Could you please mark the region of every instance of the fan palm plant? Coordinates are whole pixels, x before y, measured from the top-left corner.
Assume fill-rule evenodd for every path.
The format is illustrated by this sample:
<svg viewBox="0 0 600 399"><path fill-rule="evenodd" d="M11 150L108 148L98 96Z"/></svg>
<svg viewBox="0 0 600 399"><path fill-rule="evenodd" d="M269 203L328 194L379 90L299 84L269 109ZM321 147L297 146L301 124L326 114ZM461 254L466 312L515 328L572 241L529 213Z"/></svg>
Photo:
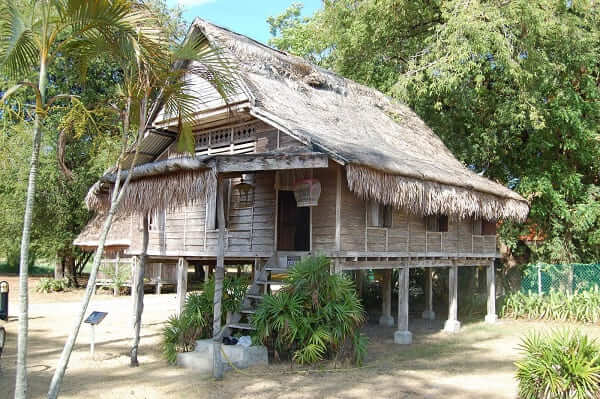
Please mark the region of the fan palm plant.
<svg viewBox="0 0 600 399"><path fill-rule="evenodd" d="M310 257L303 260L290 270L286 283L282 289L274 295L266 296L257 309L252 321L256 330L255 339L280 351L290 353L293 360L301 364L311 364L331 356L337 359L350 354L354 362L360 364L364 358L366 350L366 338L360 334L359 330L365 319L363 307L357 296L353 282L342 275L330 274L329 260L324 257ZM351 353L345 349L352 349Z"/></svg>
<svg viewBox="0 0 600 399"><path fill-rule="evenodd" d="M19 292L20 299L18 345L15 398L25 398L27 394L26 357L27 352L28 312L28 258L39 155L44 121L52 109L53 104L63 98L71 97L68 93L60 94L48 99L48 70L58 56L70 57L76 60L83 77L85 73L87 60L84 55L95 54L94 45L103 41L111 42L117 37L140 42L140 49L146 40L138 40L146 34L139 26L144 26L144 14L137 12L132 2L127 0L0 0L0 70L17 83L3 92L2 103L19 90L25 88L33 92L35 99L33 130L33 143L21 243Z"/></svg>

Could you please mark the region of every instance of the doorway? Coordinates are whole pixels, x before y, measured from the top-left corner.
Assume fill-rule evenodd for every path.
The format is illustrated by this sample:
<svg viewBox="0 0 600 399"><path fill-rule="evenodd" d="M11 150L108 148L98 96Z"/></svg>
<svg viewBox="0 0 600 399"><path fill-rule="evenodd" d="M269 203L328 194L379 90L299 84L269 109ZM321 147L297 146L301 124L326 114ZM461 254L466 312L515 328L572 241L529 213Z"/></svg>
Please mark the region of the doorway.
<svg viewBox="0 0 600 399"><path fill-rule="evenodd" d="M298 207L292 191L279 191L278 204L278 225L277 250L286 251L310 251L310 207Z"/></svg>

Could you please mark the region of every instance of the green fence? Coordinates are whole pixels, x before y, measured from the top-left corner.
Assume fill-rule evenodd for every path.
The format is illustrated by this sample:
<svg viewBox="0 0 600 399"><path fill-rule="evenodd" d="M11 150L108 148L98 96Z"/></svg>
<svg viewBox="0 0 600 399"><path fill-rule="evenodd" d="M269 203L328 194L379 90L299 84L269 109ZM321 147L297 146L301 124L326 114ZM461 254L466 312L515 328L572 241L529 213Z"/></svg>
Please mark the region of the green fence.
<svg viewBox="0 0 600 399"><path fill-rule="evenodd" d="M600 287L600 264L585 264L557 265L540 263L538 264L530 264L524 269L521 284L521 290L526 293L527 292L547 293L551 290L563 290L569 292L590 289L596 286Z"/></svg>

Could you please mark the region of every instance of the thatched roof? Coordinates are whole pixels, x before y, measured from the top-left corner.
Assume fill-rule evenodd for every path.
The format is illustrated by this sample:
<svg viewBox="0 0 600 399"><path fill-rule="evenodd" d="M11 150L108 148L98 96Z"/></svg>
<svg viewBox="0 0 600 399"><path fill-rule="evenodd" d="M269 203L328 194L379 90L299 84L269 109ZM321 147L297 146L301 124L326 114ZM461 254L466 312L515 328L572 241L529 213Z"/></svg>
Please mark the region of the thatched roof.
<svg viewBox="0 0 600 399"><path fill-rule="evenodd" d="M350 189L361 197L375 199L383 203L409 209L418 214L442 213L462 217L480 217L490 220L502 219L525 220L529 209L525 199L504 186L472 172L457 160L439 138L412 110L375 90L356 83L309 63L303 59L268 47L251 39L197 18L192 29L201 32L211 44L224 50L226 56L236 62L247 99L250 114L307 144L314 150L324 152L347 167L347 178ZM187 200L181 192L172 197L182 203ZM148 201L149 197L137 195L135 201ZM162 188L180 190L171 185L161 184Z"/></svg>
<svg viewBox="0 0 600 399"><path fill-rule="evenodd" d="M131 245L130 235L131 229L131 219L123 215L117 215L113 220L105 245L106 250L126 248ZM80 247L91 249L96 247L100 236L105 218L104 212L97 212L95 216L88 223L84 229L75 240L73 244Z"/></svg>

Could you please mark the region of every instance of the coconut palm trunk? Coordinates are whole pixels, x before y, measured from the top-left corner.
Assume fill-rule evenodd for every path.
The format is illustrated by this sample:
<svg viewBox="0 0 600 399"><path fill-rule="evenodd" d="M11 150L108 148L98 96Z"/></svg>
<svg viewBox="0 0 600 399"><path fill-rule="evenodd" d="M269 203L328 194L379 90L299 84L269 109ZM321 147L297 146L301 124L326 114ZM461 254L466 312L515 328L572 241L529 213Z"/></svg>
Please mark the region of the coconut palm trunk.
<svg viewBox="0 0 600 399"><path fill-rule="evenodd" d="M17 361L15 391L15 399L23 399L27 398L27 373L26 369L27 365L28 329L28 270L30 238L36 188L36 184L39 162L39 155L42 137L42 128L43 118L41 114L45 101L47 82L47 68L44 60L40 66L39 84L38 88L40 95L37 101L34 128L33 145L31 159L22 235L20 253L19 280L19 314L17 348Z"/></svg>
<svg viewBox="0 0 600 399"><path fill-rule="evenodd" d="M93 263L82 304L76 318L71 332L64 347L56 369L51 381L48 393L48 398L53 399L57 398L71 354L87 309L95 288L96 277L99 269L104 250L105 243L109 232L112 225L112 221L125 191L130 181L132 175L130 172L120 189L120 185L121 167L119 166L117 171L117 179L111 199L110 207L103 225L97 248L94 255ZM121 155L118 162L119 165L126 151L127 147L127 136L129 131L130 123L129 117L131 108L132 98L128 97L123 115L123 123ZM141 136L138 135L135 153L133 160L134 165L137 161Z"/></svg>
<svg viewBox="0 0 600 399"><path fill-rule="evenodd" d="M140 339L142 313L144 308L144 276L147 259L147 252L149 239L148 222L148 216L146 213L143 217L143 238L142 251L139 262L136 266L134 282L133 330L133 335L132 346L130 352L130 367L135 367L139 366L138 355L138 350Z"/></svg>

